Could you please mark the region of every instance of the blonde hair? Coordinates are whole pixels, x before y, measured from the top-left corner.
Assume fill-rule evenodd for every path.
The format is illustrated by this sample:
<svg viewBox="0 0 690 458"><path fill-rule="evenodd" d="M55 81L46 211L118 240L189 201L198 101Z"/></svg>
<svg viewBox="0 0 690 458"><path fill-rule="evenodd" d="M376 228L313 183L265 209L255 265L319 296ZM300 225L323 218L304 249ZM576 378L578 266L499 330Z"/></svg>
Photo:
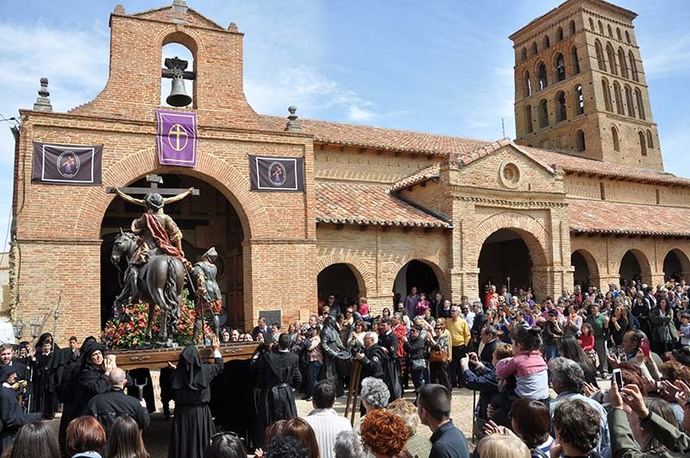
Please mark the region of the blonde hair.
<svg viewBox="0 0 690 458"><path fill-rule="evenodd" d="M530 451L520 438L509 434L491 434L482 439L477 446L478 454L479 458L531 458Z"/></svg>
<svg viewBox="0 0 690 458"><path fill-rule="evenodd" d="M404 420L407 427L411 434L414 435L419 424L419 419L415 405L407 399L400 398L388 404L387 410L399 416Z"/></svg>

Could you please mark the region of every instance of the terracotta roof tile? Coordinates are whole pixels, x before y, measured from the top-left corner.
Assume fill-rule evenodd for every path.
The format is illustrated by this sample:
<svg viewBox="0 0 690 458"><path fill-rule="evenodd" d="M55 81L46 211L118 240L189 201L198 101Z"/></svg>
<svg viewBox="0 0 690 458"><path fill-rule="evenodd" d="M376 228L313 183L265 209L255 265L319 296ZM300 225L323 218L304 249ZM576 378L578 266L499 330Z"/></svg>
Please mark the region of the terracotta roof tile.
<svg viewBox="0 0 690 458"><path fill-rule="evenodd" d="M640 168L595 160L578 157L570 155L542 149L516 145L516 147L528 154L533 156L551 166L555 169L558 169L573 173L584 173L625 179L633 181L637 181L659 183L684 186L690 186L690 179L679 177L667 172Z"/></svg>
<svg viewBox="0 0 690 458"><path fill-rule="evenodd" d="M414 153L447 156L454 153L460 154L471 151L490 142L481 140L432 134L368 126L304 119L300 118L301 132L314 135L314 141L349 146L354 146L393 151L404 151ZM261 115L261 121L267 129L284 131L286 124L287 118Z"/></svg>
<svg viewBox="0 0 690 458"><path fill-rule="evenodd" d="M413 227L438 228L451 228L451 224L419 209L394 196L387 191L388 185L375 183L316 181L316 216L317 222L338 224L350 224Z"/></svg>
<svg viewBox="0 0 690 458"><path fill-rule="evenodd" d="M582 233L617 234L668 236L690 236L690 208L656 206L589 200L573 200L568 200L568 208L570 228L571 232ZM650 214L650 210L654 216L653 220L645 219L648 224L641 224L641 215Z"/></svg>
<svg viewBox="0 0 690 458"><path fill-rule="evenodd" d="M487 142L483 145L480 145L473 150L466 152L460 152L455 156L454 160L462 165L469 165L470 163L482 158L504 147L513 144L510 139L505 138L492 142Z"/></svg>
<svg viewBox="0 0 690 458"><path fill-rule="evenodd" d="M422 169L409 176L402 179L393 184L389 189L392 193L426 181L430 179L439 177L440 169L440 165L438 163Z"/></svg>

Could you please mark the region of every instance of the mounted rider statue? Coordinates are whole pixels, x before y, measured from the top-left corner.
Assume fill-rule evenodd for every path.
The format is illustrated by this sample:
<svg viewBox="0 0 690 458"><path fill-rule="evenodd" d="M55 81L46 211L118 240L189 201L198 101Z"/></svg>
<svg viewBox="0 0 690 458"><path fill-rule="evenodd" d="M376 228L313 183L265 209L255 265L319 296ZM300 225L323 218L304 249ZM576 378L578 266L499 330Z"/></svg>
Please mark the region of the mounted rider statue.
<svg viewBox="0 0 690 458"><path fill-rule="evenodd" d="M139 237L139 245L132 259L125 276L123 292L128 291L128 297L136 298L140 296L137 281L141 269L153 255L165 254L177 258L189 269L192 265L186 260L182 245L183 234L173 219L168 215L164 213L164 206L181 200L193 193L193 187L183 192L168 198L163 198L159 193L147 193L143 199L137 199L115 188L116 193L127 202L147 208L145 212L131 223L131 231Z"/></svg>

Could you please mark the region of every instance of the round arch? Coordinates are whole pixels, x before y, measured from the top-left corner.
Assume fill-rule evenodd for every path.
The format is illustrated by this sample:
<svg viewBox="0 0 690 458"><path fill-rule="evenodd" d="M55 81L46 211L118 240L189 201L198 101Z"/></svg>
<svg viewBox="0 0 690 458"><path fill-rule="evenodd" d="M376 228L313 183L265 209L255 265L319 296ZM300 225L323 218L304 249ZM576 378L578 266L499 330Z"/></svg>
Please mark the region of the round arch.
<svg viewBox="0 0 690 458"><path fill-rule="evenodd" d="M468 260L471 266L476 266L479 270L478 281L481 295L483 283L488 279L488 273L499 278L491 278L494 282L508 285L507 276L511 277L511 288L523 286L515 282L523 280L533 287L535 294L542 298L548 293L549 289L548 267L551 263L547 240L547 233L543 226L535 219L530 216L515 212L505 212L489 216L480 223L474 232L476 234L474 239L475 249L470 251L476 254L476 258ZM499 269L493 269L490 256L488 264L483 263L484 267L483 272L480 262L487 241L490 245L499 244L505 242L507 247L510 246L522 260L523 269L527 269L527 274ZM493 267L505 264L494 262Z"/></svg>
<svg viewBox="0 0 690 458"><path fill-rule="evenodd" d="M346 306L351 305L357 301L359 297L366 296L366 287L362 276L355 266L349 263L333 263L319 270L317 277L317 289L319 300L325 301L329 295L334 295L336 299Z"/></svg>
<svg viewBox="0 0 690 458"><path fill-rule="evenodd" d="M223 296L225 305L224 318L227 323L236 326L244 321L244 281L245 275L244 250L242 243L245 239L239 215L228 199L224 198L221 192L211 184L189 174L162 174L163 187L182 189L193 187L200 189L202 199L191 201L191 196L180 202L167 204L164 211L172 217L183 234L182 245L186 258L193 263L201 259L202 253L214 246L219 256L215 262L218 271L216 279ZM110 256L115 239L121 230L129 230L132 221L144 212L144 208L129 203L122 199L113 199L105 212L101 224L101 316L102 324L112 316L112 305L121 288L117 281L118 275L117 268L110 263ZM147 187L148 183L141 179L131 184L137 187Z"/></svg>
<svg viewBox="0 0 690 458"><path fill-rule="evenodd" d="M533 258L535 266L544 266L550 264L548 252L546 248L548 244L547 232L540 222L530 216L518 213L510 212L495 214L488 217L481 222L474 231L477 257L472 264L474 265L477 263L480 250L485 241L494 233L502 229L506 229L514 231L522 238L529 249L530 253Z"/></svg>
<svg viewBox="0 0 690 458"><path fill-rule="evenodd" d="M447 290L446 279L444 273L436 263L422 258L413 258L405 261L398 271L393 282L392 289L393 294L400 294L403 299L408 294L411 287L415 286L419 292L423 292L429 296L435 291L443 292Z"/></svg>
<svg viewBox="0 0 690 458"><path fill-rule="evenodd" d="M599 270L596 261L591 253L584 249L577 249L571 255L571 265L574 269L574 276L573 274L574 285L580 285L584 291L590 286L600 288L599 275Z"/></svg>
<svg viewBox="0 0 690 458"><path fill-rule="evenodd" d="M325 256L319 257L316 263L316 270L319 274L331 266L339 264L347 266L352 272L357 282L359 296L365 296L375 290L376 282L376 277L368 270L366 265L361 259L354 256L349 256Z"/></svg>
<svg viewBox="0 0 690 458"><path fill-rule="evenodd" d="M637 249L632 249L625 252L621 259L619 267L619 273L620 283L623 284L632 280L645 283L651 283L651 267L647 256L641 251Z"/></svg>
<svg viewBox="0 0 690 458"><path fill-rule="evenodd" d="M676 280L687 279L686 276L690 275L690 261L685 253L681 250L677 248L672 248L665 256L663 262L663 269L665 280L672 279Z"/></svg>
<svg viewBox="0 0 690 458"><path fill-rule="evenodd" d="M129 184L152 173L162 174L171 173L195 177L217 189L231 204L238 215L243 231L245 240L269 235L271 224L263 224L267 217L261 196L256 193L250 193L250 188L246 173L220 159L209 154L200 155L195 168L160 167L157 162L155 148L146 148L124 158L108 168L103 177L103 183ZM83 193L83 201L89 204L80 205L74 226L75 236L79 230L79 236L98 240L100 236L100 227L106 211L115 196L104 192L101 187L91 187Z"/></svg>

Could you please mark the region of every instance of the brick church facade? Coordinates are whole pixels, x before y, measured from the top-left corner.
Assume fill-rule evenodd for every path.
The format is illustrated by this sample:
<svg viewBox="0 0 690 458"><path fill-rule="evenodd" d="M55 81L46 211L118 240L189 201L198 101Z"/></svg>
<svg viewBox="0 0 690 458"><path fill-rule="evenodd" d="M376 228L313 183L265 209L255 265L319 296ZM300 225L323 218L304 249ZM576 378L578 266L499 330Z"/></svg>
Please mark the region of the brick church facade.
<svg viewBox="0 0 690 458"><path fill-rule="evenodd" d="M659 285L667 276L690 274L690 181L664 172L658 135L650 106L644 70L633 28L634 13L600 0L569 0L512 35L515 50L516 140L486 141L302 119L297 120L256 114L243 93L243 35L234 24L223 28L177 0L171 6L130 15L119 5L111 15L110 75L103 91L93 100L64 113L53 112L44 96L32 110L21 110L21 126L16 147L11 289L14 316L24 320L51 315L60 296L60 313L56 323L58 341L99 332L118 286L117 271L108 262L114 236L141 212L105 191L110 186L145 185L144 178L153 173L163 176L165 187L201 189L199 197L190 197L166 209L183 229L186 256L191 259L215 245L220 254L220 280L230 323L249 328L262 312L281 310L281 321L304 320L316 310L317 297L332 293L347 297L366 296L375 310L391 305L394 292L404 293L412 284L428 291L435 289L458 303L463 295L475 299L486 282L532 288L539 299L573 289L574 283L604 287L623 278ZM182 44L193 54L193 105L199 124L198 164L193 168L160 166L157 160L155 111L161 104L161 48L170 43ZM102 144L102 185L87 187L31 183L32 141L66 144ZM248 155L304 158L304 192L255 192L250 190Z"/></svg>

